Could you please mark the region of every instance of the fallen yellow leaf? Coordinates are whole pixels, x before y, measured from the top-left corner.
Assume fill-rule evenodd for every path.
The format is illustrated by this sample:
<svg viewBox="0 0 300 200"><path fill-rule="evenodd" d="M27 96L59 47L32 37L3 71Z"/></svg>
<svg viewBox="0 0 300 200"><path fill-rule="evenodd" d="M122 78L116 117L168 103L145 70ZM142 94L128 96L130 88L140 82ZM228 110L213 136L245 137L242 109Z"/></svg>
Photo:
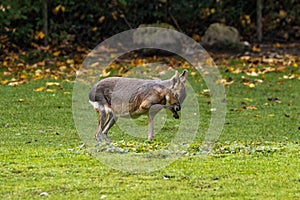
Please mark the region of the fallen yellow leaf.
<svg viewBox="0 0 300 200"><path fill-rule="evenodd" d="M253 100L249 98L243 98L243 100L247 101L252 102Z"/></svg>
<svg viewBox="0 0 300 200"><path fill-rule="evenodd" d="M98 21L100 21L98 22L102 24L104 22L105 18L105 16L101 16Z"/></svg>
<svg viewBox="0 0 300 200"><path fill-rule="evenodd" d="M254 106L247 106L246 109L249 110L256 110L258 109Z"/></svg>
<svg viewBox="0 0 300 200"><path fill-rule="evenodd" d="M249 87L252 88L256 87L255 86L255 84L250 82L246 82L246 83L243 84L247 86Z"/></svg>
<svg viewBox="0 0 300 200"><path fill-rule="evenodd" d="M286 11L282 10L280 10L279 13L279 17L281 18L285 18L287 14Z"/></svg>
<svg viewBox="0 0 300 200"><path fill-rule="evenodd" d="M249 56L242 56L240 57L241 61L246 62L250 60L252 58Z"/></svg>
<svg viewBox="0 0 300 200"><path fill-rule="evenodd" d="M68 67L64 65L59 67L60 71L65 71L67 68Z"/></svg>
<svg viewBox="0 0 300 200"><path fill-rule="evenodd" d="M213 65L213 59L209 57L209 59L208 57L205 61L205 64L210 67L214 66Z"/></svg>
<svg viewBox="0 0 300 200"><path fill-rule="evenodd" d="M260 52L262 50L257 46L253 46L252 49L253 52Z"/></svg>
<svg viewBox="0 0 300 200"><path fill-rule="evenodd" d="M56 92L56 89L47 89L46 92Z"/></svg>
<svg viewBox="0 0 300 200"><path fill-rule="evenodd" d="M105 77L109 76L111 72L109 71L110 72L106 72L105 68L103 71L102 69L101 77Z"/></svg>
<svg viewBox="0 0 300 200"><path fill-rule="evenodd" d="M68 64L74 64L74 60L72 59L67 59L66 62Z"/></svg>
<svg viewBox="0 0 300 200"><path fill-rule="evenodd" d="M194 76L192 77L196 76L197 73L195 72L191 72L191 76Z"/></svg>
<svg viewBox="0 0 300 200"><path fill-rule="evenodd" d="M251 83L249 85L250 88L254 88L255 86L255 84Z"/></svg>
<svg viewBox="0 0 300 200"><path fill-rule="evenodd" d="M53 53L53 56L58 57L59 56L61 52L59 51L57 51Z"/></svg>
<svg viewBox="0 0 300 200"><path fill-rule="evenodd" d="M284 85L284 81L278 81L277 84L280 85Z"/></svg>
<svg viewBox="0 0 300 200"><path fill-rule="evenodd" d="M91 64L91 67L97 67L101 64L98 62L94 62L96 63Z"/></svg>
<svg viewBox="0 0 300 200"><path fill-rule="evenodd" d="M225 79L221 79L216 81L217 84L230 85L235 82L233 81L235 80L229 81L228 81Z"/></svg>
<svg viewBox="0 0 300 200"><path fill-rule="evenodd" d="M7 85L9 86L13 86L12 87L18 86L24 83L24 81L17 81L15 82L11 82Z"/></svg>
<svg viewBox="0 0 300 200"><path fill-rule="evenodd" d="M232 73L237 74L241 73L243 71L239 68L238 68L233 71L232 72Z"/></svg>
<svg viewBox="0 0 300 200"><path fill-rule="evenodd" d="M250 76L259 76L257 75L259 74L254 71L253 71L250 73L246 72L247 75Z"/></svg>
<svg viewBox="0 0 300 200"><path fill-rule="evenodd" d="M59 11L65 12L63 11L65 11L65 7L61 5L59 5L55 7L53 11L56 15Z"/></svg>
<svg viewBox="0 0 300 200"><path fill-rule="evenodd" d="M9 66L8 65L7 61L5 61L1 64L5 67Z"/></svg>
<svg viewBox="0 0 300 200"><path fill-rule="evenodd" d="M3 74L5 76L9 76L13 74L10 72L4 71Z"/></svg>
<svg viewBox="0 0 300 200"><path fill-rule="evenodd" d="M9 83L9 80L5 79L7 80L3 80L2 79L1 84L5 85Z"/></svg>
<svg viewBox="0 0 300 200"><path fill-rule="evenodd" d="M273 46L278 48L281 47L281 44L277 42L278 43L273 44Z"/></svg>
<svg viewBox="0 0 300 200"><path fill-rule="evenodd" d="M57 82L47 82L46 85L46 87L55 86L59 86L61 84Z"/></svg>
<svg viewBox="0 0 300 200"><path fill-rule="evenodd" d="M21 79L25 79L28 78L27 74L21 74L20 77Z"/></svg>
<svg viewBox="0 0 300 200"><path fill-rule="evenodd" d="M195 41L200 41L201 39L200 35L196 34L193 34L192 37Z"/></svg>
<svg viewBox="0 0 300 200"><path fill-rule="evenodd" d="M45 88L44 87L40 87L34 90L35 92L39 92L44 91Z"/></svg>
<svg viewBox="0 0 300 200"><path fill-rule="evenodd" d="M36 40L41 39L42 39L46 36L45 35L42 31L39 31L35 33L35 39L38 39Z"/></svg>

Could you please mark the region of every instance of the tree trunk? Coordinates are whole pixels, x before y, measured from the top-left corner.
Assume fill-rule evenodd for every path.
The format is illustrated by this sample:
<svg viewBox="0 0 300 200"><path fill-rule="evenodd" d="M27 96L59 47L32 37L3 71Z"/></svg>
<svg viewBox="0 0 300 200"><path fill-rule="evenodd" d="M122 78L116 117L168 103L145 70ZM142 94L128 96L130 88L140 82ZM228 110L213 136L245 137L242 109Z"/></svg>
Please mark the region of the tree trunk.
<svg viewBox="0 0 300 200"><path fill-rule="evenodd" d="M264 0L257 0L257 9L256 7L257 15L257 38L259 42L262 42L263 35L262 30L262 13L263 3L262 1Z"/></svg>
<svg viewBox="0 0 300 200"><path fill-rule="evenodd" d="M43 0L43 24L44 36L45 34L44 39L44 46L48 46L48 0Z"/></svg>

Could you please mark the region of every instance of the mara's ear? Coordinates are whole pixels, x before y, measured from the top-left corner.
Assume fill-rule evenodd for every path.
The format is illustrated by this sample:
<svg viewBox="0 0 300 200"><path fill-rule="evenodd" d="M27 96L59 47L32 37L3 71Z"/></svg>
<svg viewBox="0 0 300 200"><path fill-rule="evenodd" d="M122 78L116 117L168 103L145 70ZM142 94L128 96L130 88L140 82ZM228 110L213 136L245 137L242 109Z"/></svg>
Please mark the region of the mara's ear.
<svg viewBox="0 0 300 200"><path fill-rule="evenodd" d="M188 74L188 71L185 69L180 76L180 81L184 83L186 82Z"/></svg>
<svg viewBox="0 0 300 200"><path fill-rule="evenodd" d="M172 78L178 79L179 77L179 73L176 69L174 76Z"/></svg>
<svg viewBox="0 0 300 200"><path fill-rule="evenodd" d="M175 71L175 73L171 79L170 78L171 82L171 88L172 88L178 83L180 78L179 79L179 75L178 71Z"/></svg>

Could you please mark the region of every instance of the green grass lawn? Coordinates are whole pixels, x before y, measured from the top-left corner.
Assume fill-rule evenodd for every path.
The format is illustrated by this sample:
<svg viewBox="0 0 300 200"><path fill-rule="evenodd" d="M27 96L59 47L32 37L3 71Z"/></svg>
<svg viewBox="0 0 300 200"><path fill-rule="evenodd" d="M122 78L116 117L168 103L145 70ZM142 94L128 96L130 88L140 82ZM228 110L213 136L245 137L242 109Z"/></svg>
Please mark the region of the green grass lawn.
<svg viewBox="0 0 300 200"><path fill-rule="evenodd" d="M107 166L91 155L88 150L79 148L82 142L76 131L72 116L72 92L73 82L59 81L62 87L50 86L57 92L34 92L37 88L45 86L46 81L35 81L15 87L0 86L0 131L1 135L0 148L0 199L38 199L42 192L47 192L50 199L300 199L300 193L300 91L300 82L299 78L287 79L283 77L293 73L299 73L299 66L296 72L294 68L287 69L284 73L271 72L259 77L252 77L241 73L237 74L229 73L225 68L221 69L223 77L228 80L235 80L233 84L226 86L227 100L227 115L223 131L211 154L207 156L200 156L199 147L209 124L211 112L210 97L204 92L205 86L199 75L188 78L191 84L198 93L201 120L195 141L190 144L186 153L166 167L150 173L130 173L116 170ZM118 145L127 147L135 153L143 155L143 149L139 152L137 146L143 144L145 148L150 148L156 145L158 149L168 144L173 132L177 130L176 122L169 114L166 123L159 134L155 135L155 142L148 142L143 138L137 138L124 134L116 125L110 132L110 138ZM255 83L254 89L245 85L248 81ZM127 145L129 143L133 144L133 148ZM145 123L141 120L135 123ZM90 138L94 137L93 131Z"/></svg>

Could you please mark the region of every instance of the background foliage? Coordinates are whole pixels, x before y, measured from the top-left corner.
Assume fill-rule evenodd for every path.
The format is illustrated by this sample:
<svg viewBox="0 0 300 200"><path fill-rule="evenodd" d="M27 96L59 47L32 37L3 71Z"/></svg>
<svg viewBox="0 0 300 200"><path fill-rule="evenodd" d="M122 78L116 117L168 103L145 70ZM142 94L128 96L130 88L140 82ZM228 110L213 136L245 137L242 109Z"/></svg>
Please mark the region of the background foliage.
<svg viewBox="0 0 300 200"><path fill-rule="evenodd" d="M48 38L50 45L71 44L79 44L90 47L93 47L106 38L122 31L137 27L141 24L157 23L161 22L168 23L172 25L179 30L191 36L201 36L210 24L216 22L221 22L236 27L240 32L244 40L255 41L256 29L256 1L250 0L246 1L242 0L235 1L225 0L211 0L203 1L187 0L183 1L179 0L156 0L152 1L148 0L144 1L136 0L91 0L87 2L78 0L42 0L38 1L34 0L3 0L0 4L0 49L21 47L22 49L30 48L37 44L42 44L45 36L43 29L44 24L43 15L47 11L48 32L49 32ZM263 3L263 23L264 41L271 41L287 42L299 39L300 35L300 15L299 17L300 3L296 0L284 1L265 0ZM44 3L47 3L47 10L44 9Z"/></svg>

